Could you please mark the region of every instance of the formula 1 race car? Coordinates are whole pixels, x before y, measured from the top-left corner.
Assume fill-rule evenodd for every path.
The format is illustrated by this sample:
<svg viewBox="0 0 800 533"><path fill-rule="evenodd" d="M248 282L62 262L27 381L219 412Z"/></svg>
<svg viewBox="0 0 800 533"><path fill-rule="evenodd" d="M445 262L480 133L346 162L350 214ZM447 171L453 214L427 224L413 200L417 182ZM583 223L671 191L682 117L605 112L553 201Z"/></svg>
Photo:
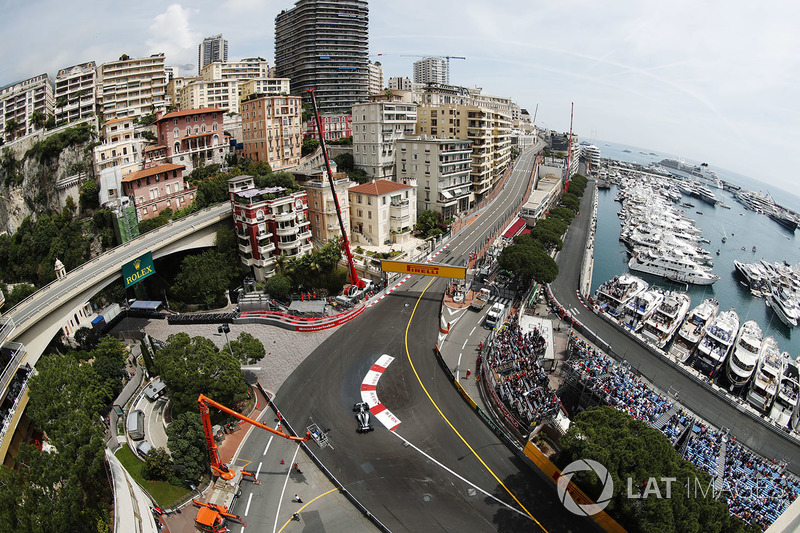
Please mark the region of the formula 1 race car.
<svg viewBox="0 0 800 533"><path fill-rule="evenodd" d="M355 417L358 423L357 432L360 433L366 433L371 431L374 429L370 422L370 414L368 404L365 402L358 402L353 406L353 411L357 413Z"/></svg>

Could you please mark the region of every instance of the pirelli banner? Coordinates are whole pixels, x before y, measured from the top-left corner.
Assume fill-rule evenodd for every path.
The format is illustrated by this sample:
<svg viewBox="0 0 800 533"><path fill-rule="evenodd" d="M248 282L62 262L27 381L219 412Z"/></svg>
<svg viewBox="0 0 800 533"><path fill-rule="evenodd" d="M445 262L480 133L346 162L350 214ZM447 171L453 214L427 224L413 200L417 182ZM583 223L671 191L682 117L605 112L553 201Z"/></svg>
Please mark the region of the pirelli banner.
<svg viewBox="0 0 800 533"><path fill-rule="evenodd" d="M466 268L426 263L418 263L382 260L382 270L385 272L396 272L406 274L416 274L429 276L462 279L466 279Z"/></svg>
<svg viewBox="0 0 800 533"><path fill-rule="evenodd" d="M122 272L125 285L125 289L135 284L145 278L155 273L155 270L151 251L122 266Z"/></svg>

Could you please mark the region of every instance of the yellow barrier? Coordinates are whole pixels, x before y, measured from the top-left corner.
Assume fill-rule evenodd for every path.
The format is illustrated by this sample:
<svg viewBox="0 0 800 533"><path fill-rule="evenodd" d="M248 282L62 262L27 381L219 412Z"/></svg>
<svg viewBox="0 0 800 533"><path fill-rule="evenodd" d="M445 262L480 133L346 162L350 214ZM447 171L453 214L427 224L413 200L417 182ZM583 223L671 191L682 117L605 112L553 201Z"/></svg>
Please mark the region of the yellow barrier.
<svg viewBox="0 0 800 533"><path fill-rule="evenodd" d="M407 274L415 274L438 277L442 277L462 279L466 279L466 268L426 263L418 263L382 260L382 269L386 272L395 272Z"/></svg>

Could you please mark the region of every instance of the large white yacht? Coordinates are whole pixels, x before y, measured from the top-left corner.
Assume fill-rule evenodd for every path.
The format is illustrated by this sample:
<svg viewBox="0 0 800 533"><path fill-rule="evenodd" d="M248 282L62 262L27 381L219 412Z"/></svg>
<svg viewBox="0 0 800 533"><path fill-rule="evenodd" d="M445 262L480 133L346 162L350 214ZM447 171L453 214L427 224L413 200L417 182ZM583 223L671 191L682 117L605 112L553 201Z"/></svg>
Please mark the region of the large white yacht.
<svg viewBox="0 0 800 533"><path fill-rule="evenodd" d="M769 303L771 308L784 324L790 327L795 327L798 323L798 318L800 318L800 311L797 300L786 290L781 286L779 286L772 291L769 297Z"/></svg>
<svg viewBox="0 0 800 533"><path fill-rule="evenodd" d="M600 310L616 317L621 313L625 304L631 299L647 289L649 285L642 279L626 273L619 275L604 283L597 289L595 298L596 304Z"/></svg>
<svg viewBox="0 0 800 533"><path fill-rule="evenodd" d="M763 342L761 355L747 395L747 399L751 406L765 413L769 411L773 401L778 391L778 386L782 379L785 366L788 361L780 351L776 342L773 337L766 337Z"/></svg>
<svg viewBox="0 0 800 533"><path fill-rule="evenodd" d="M732 309L716 316L706 328L706 334L700 342L695 353L695 367L708 376L713 377L717 374L725 361L735 340L740 324L738 314Z"/></svg>
<svg viewBox="0 0 800 533"><path fill-rule="evenodd" d="M717 314L719 310L719 302L714 298L705 299L705 300L691 311L679 329L675 340L670 349L670 353L682 362L686 362L699 343L705 333L705 328Z"/></svg>
<svg viewBox="0 0 800 533"><path fill-rule="evenodd" d="M717 275L713 274L710 269L699 264L677 250L661 249L657 251L652 249L637 248L635 254L629 261L628 265L629 269L663 277L676 282L700 285L710 285L720 279Z"/></svg>
<svg viewBox="0 0 800 533"><path fill-rule="evenodd" d="M646 321L653 315L664 299L664 291L659 287L654 286L631 299L625 304L622 319L623 322L636 331L642 328Z"/></svg>
<svg viewBox="0 0 800 533"><path fill-rule="evenodd" d="M738 335L732 352L727 362L726 369L726 376L728 381L732 387L740 387L746 384L752 376L756 367L761 353L762 343L762 331L757 322L751 320L744 323L741 328Z"/></svg>
<svg viewBox="0 0 800 533"><path fill-rule="evenodd" d="M664 295L663 301L650 318L645 323L641 331L642 335L656 344L662 350L673 336L688 312L691 301L689 296L685 292L667 291Z"/></svg>
<svg viewBox="0 0 800 533"><path fill-rule="evenodd" d="M798 409L798 401L800 398L800 372L798 372L797 363L791 359L789 355L785 354L787 362L774 403L769 415L770 419L772 420L782 428L786 429L790 424Z"/></svg>

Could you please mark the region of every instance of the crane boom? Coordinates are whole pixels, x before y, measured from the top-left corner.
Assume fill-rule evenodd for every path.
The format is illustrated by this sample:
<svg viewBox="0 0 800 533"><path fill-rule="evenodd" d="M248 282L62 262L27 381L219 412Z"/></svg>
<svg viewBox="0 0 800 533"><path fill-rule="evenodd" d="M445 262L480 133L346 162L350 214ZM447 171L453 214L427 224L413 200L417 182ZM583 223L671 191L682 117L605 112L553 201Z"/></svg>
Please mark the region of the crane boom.
<svg viewBox="0 0 800 533"><path fill-rule="evenodd" d="M325 142L324 135L318 108L316 101L314 89L307 89L311 94L311 99L316 121L320 144L324 159L333 198L342 235L342 250L347 260L349 276L351 285L361 288L365 287L366 283L358 277L346 230L341 212L340 204L337 195L328 153Z"/></svg>

